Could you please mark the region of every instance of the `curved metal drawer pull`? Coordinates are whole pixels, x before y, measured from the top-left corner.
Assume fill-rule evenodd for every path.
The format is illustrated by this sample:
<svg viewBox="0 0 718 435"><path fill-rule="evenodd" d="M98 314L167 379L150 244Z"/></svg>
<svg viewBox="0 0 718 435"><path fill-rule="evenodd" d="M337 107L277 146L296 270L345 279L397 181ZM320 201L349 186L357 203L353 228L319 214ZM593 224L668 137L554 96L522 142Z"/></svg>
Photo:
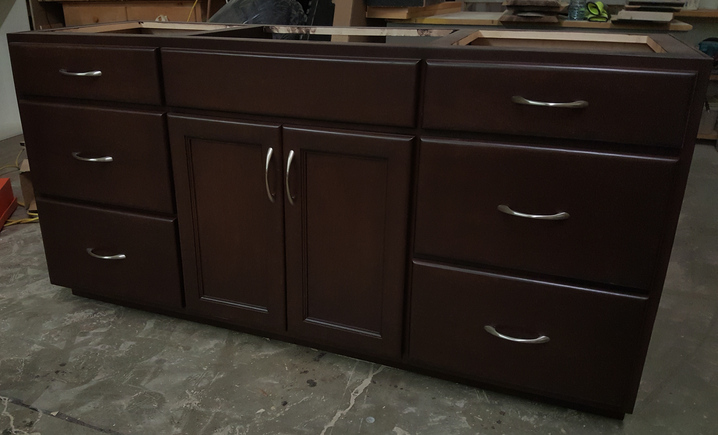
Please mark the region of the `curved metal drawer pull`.
<svg viewBox="0 0 718 435"><path fill-rule="evenodd" d="M492 335L500 338L506 340L519 343L530 344L540 344L545 343L550 341L550 338L547 336L541 336L537 338L529 339L524 339L512 337L499 333L493 326L487 325L483 327L488 333Z"/></svg>
<svg viewBox="0 0 718 435"><path fill-rule="evenodd" d="M95 258L103 260L122 260L126 259L126 255L124 254L119 254L106 256L95 254L93 251L94 248L87 248L86 250L89 255Z"/></svg>
<svg viewBox="0 0 718 435"><path fill-rule="evenodd" d="M293 159L295 154L293 150L290 150L288 157L285 178L286 193L290 204L294 206L294 199L292 195L290 190L289 179L290 170Z"/></svg>
<svg viewBox="0 0 718 435"><path fill-rule="evenodd" d="M545 102L530 100L520 96L513 96L511 100L515 103L524 105L544 107L549 107L564 108L575 109L588 107L589 103L583 100L579 100L571 102Z"/></svg>
<svg viewBox="0 0 718 435"><path fill-rule="evenodd" d="M86 162L98 162L102 163L113 162L113 157L109 156L97 157L82 157L80 152L72 152L72 155L75 159Z"/></svg>
<svg viewBox="0 0 718 435"><path fill-rule="evenodd" d="M70 72L65 69L60 69L59 72L64 75L68 76L79 77L98 77L102 76L102 71L99 70L82 72Z"/></svg>
<svg viewBox="0 0 718 435"><path fill-rule="evenodd" d="M270 202L274 203L275 201L274 194L271 193L269 183L268 177L269 165L271 161L273 154L273 148L269 147L266 158L265 167L265 184L267 195L270 201Z"/></svg>
<svg viewBox="0 0 718 435"><path fill-rule="evenodd" d="M509 215L525 218L543 220L564 220L569 218L571 216L566 212L561 212L551 215L544 215L528 214L514 211L506 205L501 204L497 208L499 211Z"/></svg>

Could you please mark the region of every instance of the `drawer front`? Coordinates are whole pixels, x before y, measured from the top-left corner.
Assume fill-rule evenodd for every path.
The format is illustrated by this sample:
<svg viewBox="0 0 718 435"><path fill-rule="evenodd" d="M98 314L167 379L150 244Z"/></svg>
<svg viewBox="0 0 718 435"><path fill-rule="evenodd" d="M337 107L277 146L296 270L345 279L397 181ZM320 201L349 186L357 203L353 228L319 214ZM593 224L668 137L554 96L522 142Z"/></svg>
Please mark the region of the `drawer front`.
<svg viewBox="0 0 718 435"><path fill-rule="evenodd" d="M632 375L640 359L640 340L646 307L646 299L559 285L431 265L426 263L415 263L413 271L410 342L409 352L411 362L477 380L584 403L626 410L632 400ZM549 338L546 343L519 343L495 336L485 330L486 325L508 338L530 339Z"/></svg>
<svg viewBox="0 0 718 435"><path fill-rule="evenodd" d="M681 147L696 78L694 73L600 68L513 65L429 61L427 67L424 106L424 127L431 129L457 130L629 143L671 147ZM513 101L514 96L537 102L559 103L588 102L587 107L568 108L521 104Z"/></svg>
<svg viewBox="0 0 718 435"><path fill-rule="evenodd" d="M102 296L133 302L168 308L181 308L182 300L175 219L125 213L90 207L80 206L49 200L38 200L43 239L51 283ZM103 259L95 256L113 256L124 255L124 259Z"/></svg>
<svg viewBox="0 0 718 435"><path fill-rule="evenodd" d="M127 111L92 107L35 103L20 101L20 110L32 168L34 187L40 194L62 197L159 212L173 213L174 209L171 182L169 154L165 129L164 114L156 112Z"/></svg>
<svg viewBox="0 0 718 435"><path fill-rule="evenodd" d="M16 88L19 96L43 96L153 104L158 105L162 104L157 58L158 48L120 48L48 44L10 43L10 52ZM80 76L71 74L98 72L102 74L98 76Z"/></svg>
<svg viewBox="0 0 718 435"><path fill-rule="evenodd" d="M677 162L672 159L653 158L484 143L443 140L423 140L421 144L416 215L415 254L428 258L439 258L534 272L643 289L648 288L653 277L658 254L666 232L667 209ZM511 215L499 210L500 205L519 213L557 217L557 221Z"/></svg>
<svg viewBox="0 0 718 435"><path fill-rule="evenodd" d="M173 106L322 120L410 127L415 125L415 101L418 60L356 60L331 58L313 58L169 50L162 49L162 61L167 104Z"/></svg>

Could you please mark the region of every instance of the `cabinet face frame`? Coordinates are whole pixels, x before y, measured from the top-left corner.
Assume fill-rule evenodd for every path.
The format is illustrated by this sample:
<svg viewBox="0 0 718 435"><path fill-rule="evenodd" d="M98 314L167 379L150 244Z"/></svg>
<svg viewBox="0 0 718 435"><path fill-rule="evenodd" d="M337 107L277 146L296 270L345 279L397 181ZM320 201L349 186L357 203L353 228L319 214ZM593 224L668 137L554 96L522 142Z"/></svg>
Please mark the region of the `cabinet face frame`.
<svg viewBox="0 0 718 435"><path fill-rule="evenodd" d="M177 205L187 308L189 312L256 329L278 332L285 331L284 249L280 127L276 124L262 124L169 114L168 119L177 201ZM246 169L248 174L237 173L227 166L237 164ZM215 153L223 150L226 154L225 159ZM272 192L275 200L269 200Z"/></svg>

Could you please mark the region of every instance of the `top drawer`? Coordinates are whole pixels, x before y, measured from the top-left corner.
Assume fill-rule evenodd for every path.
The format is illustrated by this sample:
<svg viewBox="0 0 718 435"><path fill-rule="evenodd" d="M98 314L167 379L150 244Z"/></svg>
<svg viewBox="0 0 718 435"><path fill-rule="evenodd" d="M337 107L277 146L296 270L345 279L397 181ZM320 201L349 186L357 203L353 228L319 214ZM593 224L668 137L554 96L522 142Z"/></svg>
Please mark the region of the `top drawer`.
<svg viewBox="0 0 718 435"><path fill-rule="evenodd" d="M632 70L628 69L473 63L429 61L427 65L423 127L434 129L473 131L627 143L671 147L681 147L696 78L693 72Z"/></svg>
<svg viewBox="0 0 718 435"><path fill-rule="evenodd" d="M189 51L162 49L162 61L167 105L214 110L370 124L411 127L415 125L416 81L418 60L358 60L335 58L318 58Z"/></svg>
<svg viewBox="0 0 718 435"><path fill-rule="evenodd" d="M162 103L159 78L156 48L122 48L20 43L10 43L10 50L15 82L19 96L30 95L141 103L158 105Z"/></svg>

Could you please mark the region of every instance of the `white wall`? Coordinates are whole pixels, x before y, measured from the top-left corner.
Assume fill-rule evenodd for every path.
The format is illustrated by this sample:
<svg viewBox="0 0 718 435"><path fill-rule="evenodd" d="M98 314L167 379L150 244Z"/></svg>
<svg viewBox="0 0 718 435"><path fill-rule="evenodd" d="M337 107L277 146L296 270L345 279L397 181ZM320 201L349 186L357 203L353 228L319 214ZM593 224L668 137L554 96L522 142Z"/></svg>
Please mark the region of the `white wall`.
<svg viewBox="0 0 718 435"><path fill-rule="evenodd" d="M8 0L13 4L3 22L3 19L5 10L0 10L0 140L21 134L22 132L16 99L7 42L7 33L29 30L29 23L26 4L25 0ZM7 5L7 0L0 0Z"/></svg>

